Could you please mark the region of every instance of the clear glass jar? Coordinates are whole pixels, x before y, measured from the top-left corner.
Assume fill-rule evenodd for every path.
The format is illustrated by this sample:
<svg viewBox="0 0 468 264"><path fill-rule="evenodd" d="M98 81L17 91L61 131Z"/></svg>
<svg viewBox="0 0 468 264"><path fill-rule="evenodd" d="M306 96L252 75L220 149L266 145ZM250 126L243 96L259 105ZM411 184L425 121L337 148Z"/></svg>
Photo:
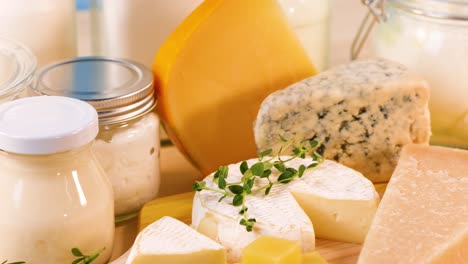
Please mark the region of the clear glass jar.
<svg viewBox="0 0 468 264"><path fill-rule="evenodd" d="M278 1L286 15L289 22L314 65L319 71L325 70L328 66L328 52L330 33L330 24L331 0L278 0Z"/></svg>
<svg viewBox="0 0 468 264"><path fill-rule="evenodd" d="M0 16L1 20L0 27L0 35L15 39L27 45L35 53L39 65L45 65L55 61L75 57L77 52L76 38L75 5L75 1L71 0L62 0L58 1L54 0L13 0L0 0Z"/></svg>
<svg viewBox="0 0 468 264"><path fill-rule="evenodd" d="M432 129L431 143L456 147L468 148L468 2L462 1L414 0L410 1L394 0L388 0L384 2L383 9L386 18L383 22L378 24L374 36L374 46L377 55L403 63L412 70L427 80L431 87L431 95L430 106Z"/></svg>
<svg viewBox="0 0 468 264"><path fill-rule="evenodd" d="M173 0L169 1L147 0L91 0L90 3L92 10L91 23L94 31L92 37L94 52L95 55L102 55L123 58L127 58L141 63L150 69L153 63L154 57L162 43L168 38L170 34L203 0Z"/></svg>
<svg viewBox="0 0 468 264"><path fill-rule="evenodd" d="M94 109L87 104L75 99L60 97L36 97L16 100L0 106L0 254L2 260L15 261L24 261L28 263L71 263L77 258L71 254L71 248L79 248L83 253L88 254L104 249L94 263L107 263L111 256L114 234L113 201L112 187L103 170L92 151L92 143L98 129L97 115Z"/></svg>
<svg viewBox="0 0 468 264"><path fill-rule="evenodd" d="M27 47L20 43L11 39L0 37L0 104L19 98L26 90L26 89L31 82L36 69L36 61L35 57Z"/></svg>
<svg viewBox="0 0 468 264"><path fill-rule="evenodd" d="M143 204L157 197L160 183L159 164L159 119L153 111L156 101L154 96L152 75L149 69L139 63L105 57L82 57L73 60L57 63L42 70L38 75L36 85L33 89L34 94L68 96L85 101L95 107L99 116L99 124L100 132L94 145L95 152L113 186L116 222L136 217Z"/></svg>

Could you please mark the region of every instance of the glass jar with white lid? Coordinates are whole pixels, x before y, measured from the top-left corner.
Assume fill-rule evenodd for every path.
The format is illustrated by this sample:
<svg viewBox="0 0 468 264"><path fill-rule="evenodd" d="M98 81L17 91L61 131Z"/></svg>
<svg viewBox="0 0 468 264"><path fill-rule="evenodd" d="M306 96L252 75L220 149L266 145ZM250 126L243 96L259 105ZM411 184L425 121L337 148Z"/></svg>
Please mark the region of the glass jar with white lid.
<svg viewBox="0 0 468 264"><path fill-rule="evenodd" d="M0 104L22 97L23 93L31 82L36 69L36 59L28 47L14 40L3 37L0 37Z"/></svg>
<svg viewBox="0 0 468 264"><path fill-rule="evenodd" d="M37 81L33 89L34 94L49 95L62 95L82 100L94 106L99 116L99 132L93 147L97 156L113 185L116 221L119 222L136 216L143 205L157 196L160 184L159 165L159 119L153 110L156 103L154 95L152 74L145 66L131 61L102 57L83 57L63 62L52 65L44 69L38 74Z"/></svg>
<svg viewBox="0 0 468 264"><path fill-rule="evenodd" d="M365 3L369 5L376 18L381 22L377 24L373 40L376 55L397 61L405 65L428 81L431 88L431 95L430 106L432 133L431 143L456 147L468 148L468 1L452 0L415 0L405 1L401 0L373 1L366 0Z"/></svg>
<svg viewBox="0 0 468 264"><path fill-rule="evenodd" d="M71 248L77 248L86 254L103 250L94 263L107 263L111 255L114 234L113 201L112 187L104 172L92 151L91 145L98 131L98 121L96 111L89 105L76 99L61 97L40 97L19 99L0 105L0 255L0 260L21 261L28 263L71 263L77 258L71 253Z"/></svg>

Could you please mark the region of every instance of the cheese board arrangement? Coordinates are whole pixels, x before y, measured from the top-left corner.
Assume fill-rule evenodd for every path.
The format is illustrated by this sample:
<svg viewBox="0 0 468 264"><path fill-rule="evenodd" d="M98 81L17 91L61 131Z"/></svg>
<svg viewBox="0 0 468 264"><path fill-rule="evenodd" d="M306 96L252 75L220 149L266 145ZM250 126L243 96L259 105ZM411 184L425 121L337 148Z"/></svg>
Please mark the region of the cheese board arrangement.
<svg viewBox="0 0 468 264"><path fill-rule="evenodd" d="M315 62L306 34L298 29L298 21L309 21L287 0L204 0L165 38L157 52L151 70L135 61L103 57L83 57L55 63L34 74L29 71L20 83L28 98L19 98L19 91L10 87L4 101L0 92L0 264L58 263L89 264L110 263L115 225L138 216L139 231L130 249L111 264L318 264L331 263L468 264L468 152L463 145L432 146L432 83L399 62L382 58L358 60L326 69L323 61ZM174 144L203 176L191 182L193 191L156 199L160 185L159 160L159 121ZM12 47L24 49L21 54L31 55L26 47L0 39ZM328 0L319 0L314 7L328 9ZM458 140L449 142L463 142L463 132L457 131Z"/></svg>

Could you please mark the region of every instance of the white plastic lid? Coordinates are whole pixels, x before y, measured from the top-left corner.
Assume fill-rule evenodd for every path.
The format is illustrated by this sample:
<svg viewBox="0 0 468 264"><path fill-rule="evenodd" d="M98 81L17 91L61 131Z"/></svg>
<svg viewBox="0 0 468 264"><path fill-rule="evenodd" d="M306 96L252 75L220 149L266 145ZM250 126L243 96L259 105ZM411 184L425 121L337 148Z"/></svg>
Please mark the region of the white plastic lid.
<svg viewBox="0 0 468 264"><path fill-rule="evenodd" d="M28 98L20 99L0 105L0 150L20 154L28 154L32 155L49 154L66 151L78 148L91 142L96 136L98 132L98 118L96 110L90 105L82 101L71 98L55 96L39 96Z"/></svg>

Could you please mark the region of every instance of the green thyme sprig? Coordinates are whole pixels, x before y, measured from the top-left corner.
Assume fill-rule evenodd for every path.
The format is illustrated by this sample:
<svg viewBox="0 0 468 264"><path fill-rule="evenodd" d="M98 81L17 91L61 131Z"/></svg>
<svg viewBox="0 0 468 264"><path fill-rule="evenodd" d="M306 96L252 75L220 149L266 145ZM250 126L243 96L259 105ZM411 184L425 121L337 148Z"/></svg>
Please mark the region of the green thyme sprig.
<svg viewBox="0 0 468 264"><path fill-rule="evenodd" d="M7 260L4 261L0 264L24 264L27 262L21 261L11 262L7 262L9 261Z"/></svg>
<svg viewBox="0 0 468 264"><path fill-rule="evenodd" d="M100 255L106 248L105 247L101 249L92 254L88 255L83 254L78 248L73 248L71 249L71 253L76 257L78 258L71 263L74 264L88 264L92 263L95 259L99 257Z"/></svg>
<svg viewBox="0 0 468 264"><path fill-rule="evenodd" d="M242 217L239 224L244 226L248 232L252 231L257 219L248 217L248 208L245 203L246 196L253 195L263 192L264 195L268 195L274 186L280 184L287 184L295 179L303 176L306 170L314 168L323 162L324 152L325 148L315 140L309 140L301 141L296 147L293 140L288 140L283 137L279 137L284 144L275 155L271 157L272 149L268 149L258 154L258 162L249 167L247 161L243 161L238 168L243 175L240 182L227 182L227 178L229 173L229 168L226 166L222 166L213 174L213 182L216 183L218 188L213 188L207 187L205 181L196 181L192 186L194 190L198 192L205 191L210 191L222 194L218 202L220 202L227 197L232 197L232 205L241 208L239 212ZM307 165L301 165L297 168L287 166L286 163L297 158L305 159L309 154L312 159L311 163ZM283 152L292 147L293 155L284 160L282 156ZM254 188L256 182L258 178L268 180L265 185ZM272 175L273 170L279 172L279 177L273 177Z"/></svg>

